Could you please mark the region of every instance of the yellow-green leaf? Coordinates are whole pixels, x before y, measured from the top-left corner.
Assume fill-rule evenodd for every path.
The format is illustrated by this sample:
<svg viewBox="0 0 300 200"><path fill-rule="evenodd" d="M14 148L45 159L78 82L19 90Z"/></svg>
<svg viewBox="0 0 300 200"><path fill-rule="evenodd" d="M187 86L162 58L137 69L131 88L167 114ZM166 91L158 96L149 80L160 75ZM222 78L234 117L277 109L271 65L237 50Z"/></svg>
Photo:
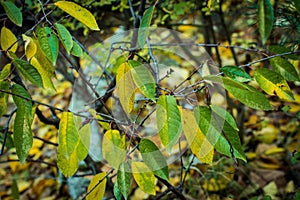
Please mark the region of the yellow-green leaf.
<svg viewBox="0 0 300 200"><path fill-rule="evenodd" d="M128 195L130 190L131 180L131 173L129 164L126 162L122 162L119 167L118 169L117 176L118 187L120 191L125 199L126 200L128 199Z"/></svg>
<svg viewBox="0 0 300 200"><path fill-rule="evenodd" d="M5 1L0 3L2 4L2 5L5 11L5 12L10 20L18 26L21 27L22 25L23 17L22 19L22 14L19 8L17 7L16 6L13 2L9 1Z"/></svg>
<svg viewBox="0 0 300 200"><path fill-rule="evenodd" d="M77 156L79 161L81 161L85 159L88 154L88 150L90 145L90 123L86 124L81 127L81 122L79 127L78 128L79 142L77 148Z"/></svg>
<svg viewBox="0 0 300 200"><path fill-rule="evenodd" d="M55 70L49 59L48 59L42 50L38 42L35 39L35 43L37 46L37 51L35 55L35 57L36 57L38 61L44 69L48 73L52 76L50 77L54 77L55 73Z"/></svg>
<svg viewBox="0 0 300 200"><path fill-rule="evenodd" d="M219 152L228 156L238 158L246 162L246 158L242 147L238 133L238 130L235 123L233 123L234 119L226 110L220 107L212 106L212 108L207 106L199 106L194 109L194 115L197 123L200 129L210 143Z"/></svg>
<svg viewBox="0 0 300 200"><path fill-rule="evenodd" d="M9 76L11 68L11 64L9 63L5 65L0 73L0 80L4 80L5 79Z"/></svg>
<svg viewBox="0 0 300 200"><path fill-rule="evenodd" d="M177 142L181 134L182 129L181 122L181 118L179 110L177 106L176 100L173 96L169 96L161 95L158 100L157 102L156 115L156 121L157 127L162 144L167 148L168 152L170 152L172 148Z"/></svg>
<svg viewBox="0 0 300 200"><path fill-rule="evenodd" d="M258 15L257 13L258 18L259 32L261 36L262 40L262 43L265 44L272 30L274 22L274 13L272 5L270 1L271 0L258 0Z"/></svg>
<svg viewBox="0 0 300 200"><path fill-rule="evenodd" d="M7 109L8 103L8 95L9 94L0 92L0 93L0 119L4 113L5 114ZM0 89L7 91L9 90L9 83L6 81L0 80Z"/></svg>
<svg viewBox="0 0 300 200"><path fill-rule="evenodd" d="M144 162L132 162L132 170L133 176L136 182L142 191L143 191L149 194L155 195L156 194L155 185L155 178L154 174L147 166Z"/></svg>
<svg viewBox="0 0 300 200"><path fill-rule="evenodd" d="M207 139L200 129L197 123L193 112L189 110L183 109L182 110L182 126L184 133L185 136L192 152L200 161L208 164L212 164L214 152L214 148Z"/></svg>
<svg viewBox="0 0 300 200"><path fill-rule="evenodd" d="M131 72L132 74L133 79L136 85L145 96L149 98L153 101L156 102L155 96L156 94L156 85L153 76L149 70L141 63L137 61L133 60L129 60L128 63L132 70Z"/></svg>
<svg viewBox="0 0 300 200"><path fill-rule="evenodd" d="M255 71L254 74L255 79L259 85L267 94L272 95L276 95L282 99L287 100L294 100L294 98L293 94L290 89L289 86L284 78L279 74L275 72L265 68L260 68Z"/></svg>
<svg viewBox="0 0 300 200"><path fill-rule="evenodd" d="M99 199L99 200L103 199L104 194L105 192L107 179L105 178L106 174L105 172L101 172L93 177L88 187L88 190L86 191L90 192L86 197L87 200L94 200Z"/></svg>
<svg viewBox="0 0 300 200"><path fill-rule="evenodd" d="M16 96L13 96L14 102L16 103L17 107L17 111L14 123L14 143L16 148L16 152L18 157L19 158L21 163L24 164L30 149L31 149L33 141L31 126L33 116L32 113L32 102ZM30 99L31 98L29 93L21 86L17 84L14 84L11 89L12 93L14 93Z"/></svg>
<svg viewBox="0 0 300 200"><path fill-rule="evenodd" d="M28 60L29 60L36 54L37 50L37 46L34 41L31 37L27 36L24 34L22 34L22 37L25 43L25 52L27 59Z"/></svg>
<svg viewBox="0 0 300 200"><path fill-rule="evenodd" d="M47 27L42 27L44 28L38 28L36 31L37 37L38 35L38 40L40 47L47 57L52 63L54 66L56 63L56 62L58 55L58 40L56 36L53 32L51 28Z"/></svg>
<svg viewBox="0 0 300 200"><path fill-rule="evenodd" d="M71 50L73 46L73 43L72 36L65 26L61 25L63 24L55 23L55 26L58 33L60 39L67 52L70 53Z"/></svg>
<svg viewBox="0 0 300 200"><path fill-rule="evenodd" d="M34 57L30 60L30 64L35 67L41 76L42 78L43 83L43 87L46 89L50 89L55 91L55 87L54 86L51 78L54 76L47 71L42 66L39 62L36 57Z"/></svg>
<svg viewBox="0 0 300 200"><path fill-rule="evenodd" d="M252 108L257 109L267 110L271 110L272 108L269 101L265 96L264 94L260 92L255 88L249 85L235 81L226 77L222 77L213 75L211 75L204 77L205 80L214 81L212 82L218 83L225 87L225 89L229 91L234 97L246 105Z"/></svg>
<svg viewBox="0 0 300 200"><path fill-rule="evenodd" d="M142 139L140 142L139 146L140 148L140 152L142 156L143 160L149 169L156 175L163 179L168 180L169 178L168 166L166 160L158 148L151 140L147 139Z"/></svg>
<svg viewBox="0 0 300 200"><path fill-rule="evenodd" d="M73 17L81 22L88 27L93 30L100 30L97 24L95 17L86 9L73 2L65 1L59 1L55 3L55 5Z"/></svg>
<svg viewBox="0 0 300 200"><path fill-rule="evenodd" d="M123 62L119 67L117 71L116 80L117 93L119 97L120 102L125 112L128 114L132 111L134 106L135 88L134 82L131 74L131 70L127 62Z"/></svg>
<svg viewBox="0 0 300 200"><path fill-rule="evenodd" d="M18 47L17 39L15 35L13 34L11 30L3 26L1 30L1 46L2 50L6 51L10 51L14 53L15 53Z"/></svg>
<svg viewBox="0 0 300 200"><path fill-rule="evenodd" d="M83 159L86 155L86 149L89 147L84 146L83 141L78 130L78 126L75 118L72 112L63 112L60 120L59 129L59 141L57 157L57 164L59 168L66 177L72 176L76 171L78 168L78 162ZM81 151L84 150L85 152L78 152Z"/></svg>
<svg viewBox="0 0 300 200"><path fill-rule="evenodd" d="M299 76L294 66L287 60L283 58L279 57L275 57L275 58L270 59L270 63L273 69L284 78L289 81L300 81Z"/></svg>
<svg viewBox="0 0 300 200"><path fill-rule="evenodd" d="M108 130L104 135L102 146L102 148L103 158L106 159L109 165L115 168L118 168L120 164L121 163L125 160L126 156L126 152L125 147L126 149L125 142L125 135L121 136L119 131L117 130Z"/></svg>

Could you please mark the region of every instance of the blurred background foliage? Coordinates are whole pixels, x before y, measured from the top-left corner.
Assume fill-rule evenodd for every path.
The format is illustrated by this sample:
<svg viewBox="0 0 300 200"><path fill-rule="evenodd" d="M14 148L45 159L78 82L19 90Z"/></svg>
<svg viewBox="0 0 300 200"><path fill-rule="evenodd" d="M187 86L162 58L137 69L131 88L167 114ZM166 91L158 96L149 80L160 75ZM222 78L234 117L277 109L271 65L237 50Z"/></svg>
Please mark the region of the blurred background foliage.
<svg viewBox="0 0 300 200"><path fill-rule="evenodd" d="M241 133L241 138L248 161L236 167L234 161L216 153L212 167L194 160L183 191L187 199L300 199L300 95L299 82L289 83L295 97L295 101L281 101L275 97L271 97L272 105L277 107L277 112L267 111L257 111L233 102L229 106L231 112L238 122ZM257 22L257 1L249 0L244 1L236 0L181 1L175 0L163 0L158 2L154 12L152 24L157 27L163 27L181 32L198 43L242 46L251 49L264 49L260 51L246 51L238 49L204 47L218 66L245 64L263 57L268 53L260 41ZM89 181L93 174L89 174L84 164L74 177L66 179L57 171L56 162L57 130L54 126L45 124L35 118L33 126L34 142L27 161L23 166L18 162L13 147L12 140L9 136L6 143L6 151L0 158L0 199L6 200L13 199L77 199L86 192ZM19 37L25 32L33 27L44 15L41 9L41 2L46 12L54 11L48 16L48 20L65 25L74 37L85 47L87 52L91 52L100 63L104 63L106 58L95 47L116 33L134 28L134 20L127 0L102 0L98 1L90 0L74 1L90 10L98 22L100 32L92 31L60 10L54 8L52 1L22 0L14 0L15 5L21 9L23 14L23 27L17 27L8 20L2 7L0 13L1 28L4 24ZM56 67L56 77L53 81L57 92L49 92L42 89L30 88L33 99L61 108L67 109L69 105L74 81L78 75L65 60L64 55L84 68L92 65L93 61L86 56L78 58L60 54ZM293 50L299 50L300 32L300 18L298 1L286 0L274 1L272 3L274 9L275 23L267 45L281 45ZM170 183L174 185L178 184L180 179L180 161L176 161L170 165ZM130 199L152 199L154 198L142 192L136 185L132 185ZM168 57L168 62L175 63L181 67L186 65L182 59L175 57ZM191 152L187 151L182 156L185 167L193 158ZM51 111L48 107L39 106L46 117L51 117ZM132 8L135 13L138 9L141 1L132 0ZM299 59L291 61L299 73ZM112 188L107 187L107 199L112 198ZM171 55L162 53L157 55L162 60ZM163 191L167 188L157 184L157 191ZM104 166L100 163L95 163L96 167L106 170ZM1 69L6 62L1 53ZM148 0L146 6L154 5L154 1ZM1 129L5 129L5 123L1 120ZM117 65L123 61L116 60L114 64ZM267 65L270 63L260 63L256 65ZM4 141L1 133L0 135L0 141ZM166 200L173 197L167 195ZM115 73L113 66L111 73ZM250 67L247 72L252 73ZM11 104L10 111L14 108Z"/></svg>

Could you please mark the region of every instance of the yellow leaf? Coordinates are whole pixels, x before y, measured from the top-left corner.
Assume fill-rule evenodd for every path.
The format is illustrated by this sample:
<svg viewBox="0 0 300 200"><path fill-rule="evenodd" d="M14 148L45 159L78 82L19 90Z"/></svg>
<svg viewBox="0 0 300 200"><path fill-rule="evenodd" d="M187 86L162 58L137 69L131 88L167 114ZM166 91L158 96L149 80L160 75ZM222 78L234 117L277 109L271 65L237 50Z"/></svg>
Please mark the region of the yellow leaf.
<svg viewBox="0 0 300 200"><path fill-rule="evenodd" d="M23 192L24 191L29 188L29 187L31 184L29 181L25 180L19 180L18 183L18 187L19 193Z"/></svg>
<svg viewBox="0 0 300 200"><path fill-rule="evenodd" d="M258 155L254 152L249 152L247 153L246 154L247 160L255 159L257 156Z"/></svg>
<svg viewBox="0 0 300 200"><path fill-rule="evenodd" d="M287 193L291 193L295 191L295 185L292 179L291 181L289 181L285 188L285 192Z"/></svg>
<svg viewBox="0 0 300 200"><path fill-rule="evenodd" d="M105 191L106 187L106 183L107 179L105 178L106 174L105 171L94 176L91 181L88 187L88 192L91 192L87 195L86 199L89 200L94 200L98 199L101 200L103 198Z"/></svg>
<svg viewBox="0 0 300 200"><path fill-rule="evenodd" d="M49 89L55 91L56 91L52 81L51 77L53 77L53 75L47 71L45 69L39 62L36 57L32 57L30 63L32 65L35 67L41 76L42 78L43 86L45 89Z"/></svg>
<svg viewBox="0 0 300 200"><path fill-rule="evenodd" d="M8 51L7 50L12 52L15 53L18 47L17 39L15 35L10 31L12 30L5 28L7 27L2 27L1 32L1 46L2 50Z"/></svg>
<svg viewBox="0 0 300 200"><path fill-rule="evenodd" d="M132 162L132 168L133 176L136 182L142 191L146 192L146 193L154 195L156 194L155 185L155 178L154 174L147 166L144 162Z"/></svg>
<svg viewBox="0 0 300 200"><path fill-rule="evenodd" d="M28 60L29 60L36 54L37 48L37 47L34 41L31 37L27 36L24 34L22 34L22 37L25 42L25 52L27 59Z"/></svg>
<svg viewBox="0 0 300 200"><path fill-rule="evenodd" d="M25 161L26 162L22 165L20 162L16 161L18 162L9 162L9 165L11 169L12 173L14 173L22 171L28 168L29 165L30 164ZM7 157L11 160L18 160L18 156L14 153L16 152L10 152L9 156Z"/></svg>
<svg viewBox="0 0 300 200"><path fill-rule="evenodd" d="M135 89L136 89L131 72L131 70L129 64L126 62L120 65L117 71L116 81L117 87L117 93L119 97L120 102L125 112L128 114L133 110L134 105Z"/></svg>
<svg viewBox="0 0 300 200"><path fill-rule="evenodd" d="M55 3L54 4L65 12L67 13L87 26L91 29L94 30L100 30L94 17L88 10L84 8L73 2L65 1L59 1Z"/></svg>
<svg viewBox="0 0 300 200"><path fill-rule="evenodd" d="M257 165L261 168L268 169L279 169L280 168L280 164L278 163L265 163L260 161L256 161Z"/></svg>
<svg viewBox="0 0 300 200"><path fill-rule="evenodd" d="M120 164L124 161L126 156L125 145L125 136L124 134L121 138L120 132L117 130L107 130L105 134L103 139L102 148L103 158L107 160L108 164L115 168L118 168Z"/></svg>
<svg viewBox="0 0 300 200"><path fill-rule="evenodd" d="M272 147L265 152L266 155L270 155L280 153L284 153L285 151L285 149L284 148L276 147Z"/></svg>
<svg viewBox="0 0 300 200"><path fill-rule="evenodd" d="M204 134L201 131L195 119L194 114L191 110L182 109L182 126L184 133L185 136L190 146L191 150L196 156L199 160L205 163L212 164L213 157L214 153L214 148L206 138Z"/></svg>
<svg viewBox="0 0 300 200"><path fill-rule="evenodd" d="M254 135L256 139L267 144L271 144L272 142L278 138L279 130L273 125L271 124L266 127L265 127L258 131L254 131Z"/></svg>
<svg viewBox="0 0 300 200"><path fill-rule="evenodd" d="M59 126L59 143L57 153L57 164L59 168L66 177L72 176L76 171L78 168L78 148L81 142L77 128L74 115L70 112L63 112L61 118Z"/></svg>
<svg viewBox="0 0 300 200"><path fill-rule="evenodd" d="M204 180L204 182L202 186L205 190L210 191L216 191L214 192L219 191L225 189L227 185L227 182L225 182L221 180L213 178L212 178L208 180Z"/></svg>
<svg viewBox="0 0 300 200"><path fill-rule="evenodd" d="M271 182L264 187L263 190L265 194L266 195L272 196L271 197L271 199L275 199L276 197L277 192L278 194L278 190L277 186L273 180L272 182Z"/></svg>

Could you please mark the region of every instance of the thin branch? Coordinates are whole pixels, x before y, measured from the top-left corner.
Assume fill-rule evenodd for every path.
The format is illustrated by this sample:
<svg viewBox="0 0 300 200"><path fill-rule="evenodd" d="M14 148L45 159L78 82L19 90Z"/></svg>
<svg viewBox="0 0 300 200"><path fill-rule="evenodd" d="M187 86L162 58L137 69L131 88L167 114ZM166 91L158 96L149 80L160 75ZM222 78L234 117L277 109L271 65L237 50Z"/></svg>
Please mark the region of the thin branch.
<svg viewBox="0 0 300 200"><path fill-rule="evenodd" d="M225 32L226 38L230 46L232 42L231 43L231 38L229 32L227 28L227 26L225 22L224 15L222 8L223 0L220 0L219 5L219 11L221 23ZM230 49L231 51L236 65L240 65L239 64L236 54L234 50L234 48L230 47Z"/></svg>
<svg viewBox="0 0 300 200"><path fill-rule="evenodd" d="M1 150L0 155L3 155L4 151L4 149L6 141L9 128L9 125L13 115L17 110L17 108L13 108L15 109L9 114L6 124L6 125L4 129L4 134Z"/></svg>
<svg viewBox="0 0 300 200"><path fill-rule="evenodd" d="M96 189L96 186L97 188L100 183L101 185L101 183L104 179L108 178L108 177L114 170L115 169L111 168L102 179L99 180L98 183L93 186L82 198L82 200L85 200L88 195Z"/></svg>
<svg viewBox="0 0 300 200"><path fill-rule="evenodd" d="M18 97L19 97L28 101L30 101L34 103L38 103L37 104L45 106L51 108L55 110L57 110L61 112L64 112L64 110L50 105L36 100L30 99L32 98L25 97L21 95L13 93L12 92L1 89L0 88L0 92L1 92L11 95Z"/></svg>
<svg viewBox="0 0 300 200"><path fill-rule="evenodd" d="M182 187L184 187L184 185L187 175L190 170L195 158L195 157L194 153L193 156L186 170L186 172L183 178Z"/></svg>
<svg viewBox="0 0 300 200"><path fill-rule="evenodd" d="M147 44L150 57L152 59L155 73L155 79L156 85L158 85L160 80L159 79L159 70L158 65L156 59L153 54L151 45L149 41L149 39L147 36L146 40Z"/></svg>
<svg viewBox="0 0 300 200"><path fill-rule="evenodd" d="M0 93L1 92L15 96L19 97L28 101L30 101L36 103L36 104L45 106L50 108L54 110L57 110L61 112L69 112L71 111L66 111L62 109L46 104L36 100L34 100L30 98L22 96L18 94L12 93L12 92L0 89ZM98 119L93 117L89 117L85 115L78 113L71 112L74 114L74 115L85 118L90 120L94 120L103 122L107 122L109 123L112 121L110 120ZM121 122L116 122L121 124L123 123Z"/></svg>
<svg viewBox="0 0 300 200"><path fill-rule="evenodd" d="M43 141L43 142L57 147L59 145L56 143L54 143L48 140L46 140L37 136L33 136L33 138Z"/></svg>

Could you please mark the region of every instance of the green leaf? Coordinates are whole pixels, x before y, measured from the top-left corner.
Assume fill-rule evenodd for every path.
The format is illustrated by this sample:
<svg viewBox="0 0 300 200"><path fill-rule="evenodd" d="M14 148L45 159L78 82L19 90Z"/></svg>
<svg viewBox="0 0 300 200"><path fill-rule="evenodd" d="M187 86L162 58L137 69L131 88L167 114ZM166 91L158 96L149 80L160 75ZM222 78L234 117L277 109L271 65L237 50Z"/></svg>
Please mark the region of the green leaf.
<svg viewBox="0 0 300 200"><path fill-rule="evenodd" d="M156 121L157 127L162 144L167 148L168 152L170 152L172 148L177 142L181 134L182 129L181 122L181 117L179 109L178 109L176 100L173 96L169 96L161 95L158 100L157 102L156 115Z"/></svg>
<svg viewBox="0 0 300 200"><path fill-rule="evenodd" d="M279 57L275 57L275 58L270 59L270 63L271 65L277 73L279 73L284 78L289 81L299 81L299 76L295 68L290 62L283 58Z"/></svg>
<svg viewBox="0 0 300 200"><path fill-rule="evenodd" d="M260 92L252 86L241 83L225 77L211 76L207 76L203 79L219 83L224 86L226 90L227 90L237 99L246 105L252 108L257 109L267 110L271 110L272 108L269 101L265 96L264 94Z"/></svg>
<svg viewBox="0 0 300 200"><path fill-rule="evenodd" d="M145 163L150 170L153 171L154 174L161 178L165 180L168 180L169 178L168 166L166 160L158 148L151 140L147 139L142 139L139 144L140 152Z"/></svg>
<svg viewBox="0 0 300 200"><path fill-rule="evenodd" d="M155 185L155 178L154 174L147 166L144 162L133 162L131 163L133 176L140 189L145 192L149 194L155 195L156 194Z"/></svg>
<svg viewBox="0 0 300 200"><path fill-rule="evenodd" d="M240 141L237 128L233 118L227 111L220 107L213 106L211 111L208 106L199 106L194 110L194 114L198 125L201 130L210 144L214 146L217 151L232 158L231 148L233 149L233 153L234 157L242 160L246 162L246 158L242 147Z"/></svg>
<svg viewBox="0 0 300 200"><path fill-rule="evenodd" d="M267 94L271 95L275 95L285 100L294 100L294 97L285 79L279 74L268 69L264 68L260 68L255 71L254 74L255 79L259 85Z"/></svg>
<svg viewBox="0 0 300 200"><path fill-rule="evenodd" d="M9 64L11 63L7 64L3 67L1 72L0 73L0 80L6 80L4 79L8 78L9 75L11 70L11 64Z"/></svg>
<svg viewBox="0 0 300 200"><path fill-rule="evenodd" d="M127 62L123 62L119 67L117 71L116 79L116 83L117 93L119 97L120 102L125 112L125 113L129 114L133 109L134 105L135 91L136 87L135 87L130 68Z"/></svg>
<svg viewBox="0 0 300 200"><path fill-rule="evenodd" d="M14 101L17 106L17 110L15 119L14 124L14 144L16 148L16 152L19 159L23 165L31 148L32 147L33 139L31 127L32 119L33 118L32 113L32 102L16 96L12 96ZM14 84L11 89L12 93L20 95L23 97L31 98L29 93L21 86L17 84Z"/></svg>
<svg viewBox="0 0 300 200"><path fill-rule="evenodd" d="M79 44L77 42L73 41L73 46L70 52L71 54L77 57L79 57L83 56L83 51Z"/></svg>
<svg viewBox="0 0 300 200"><path fill-rule="evenodd" d="M274 14L271 2L269 1L271 0L258 0L258 21L259 31L262 39L262 43L265 44L272 30L274 21Z"/></svg>
<svg viewBox="0 0 300 200"><path fill-rule="evenodd" d="M70 53L71 50L73 46L73 43L72 36L65 26L61 25L63 24L55 23L55 26L58 33L60 39L67 52Z"/></svg>
<svg viewBox="0 0 300 200"><path fill-rule="evenodd" d="M8 95L9 94L0 92L0 118L5 114L7 109L8 103ZM0 89L7 91L9 91L9 82L7 81L0 80Z"/></svg>
<svg viewBox="0 0 300 200"><path fill-rule="evenodd" d="M182 110L182 116L181 114L182 122L182 127L186 138L192 152L200 161L208 164L212 164L214 153L214 146L210 144L210 143L200 129L196 120L193 112L189 110L183 109Z"/></svg>
<svg viewBox="0 0 300 200"><path fill-rule="evenodd" d="M99 199L99 200L103 199L106 187L107 178L106 180L105 176L106 178L106 173L104 172L100 173L99 173L93 177L88 187L87 191L90 192L86 197L87 200L92 200Z"/></svg>
<svg viewBox="0 0 300 200"><path fill-rule="evenodd" d="M116 199L117 200L121 200L122 198L122 194L120 190L118 184L118 182L117 179L114 185L113 192Z"/></svg>
<svg viewBox="0 0 300 200"><path fill-rule="evenodd" d="M36 33L37 35L39 44L42 50L50 61L51 61L54 66L55 66L58 55L58 40L54 33L53 33L52 29L48 27L43 27L45 28L41 28L37 29Z"/></svg>
<svg viewBox="0 0 300 200"><path fill-rule="evenodd" d="M43 87L43 83L42 78L40 74L36 68L26 61L20 59L16 59L15 58L14 63L19 71L24 77L37 86L42 87Z"/></svg>
<svg viewBox="0 0 300 200"><path fill-rule="evenodd" d="M87 149L88 149L86 141L89 137L86 132L82 133L78 130L78 123L75 118L71 112L63 112L60 120L59 129L59 141L57 157L57 164L59 168L66 177L72 176L78 168L78 162L85 158L87 154ZM82 128L85 128L81 131L86 131L90 128L88 126ZM82 138L86 136L88 138ZM78 152L83 151L85 152Z"/></svg>
<svg viewBox="0 0 300 200"><path fill-rule="evenodd" d="M136 85L145 96L149 98L153 101L155 102L156 101L155 99L156 85L153 77L149 70L141 63L137 61L133 60L129 60L128 62L130 67L132 68L132 71L131 71L133 79Z"/></svg>
<svg viewBox="0 0 300 200"><path fill-rule="evenodd" d="M225 66L221 68L221 71L227 76L234 80L241 82L247 82L252 80L251 76L247 73L241 68L234 66Z"/></svg>
<svg viewBox="0 0 300 200"><path fill-rule="evenodd" d="M102 146L103 147L102 150L103 158L106 159L109 165L115 168L118 168L121 163L125 160L126 156L125 136L124 134L121 138L120 132L117 130L108 130L104 135Z"/></svg>
<svg viewBox="0 0 300 200"><path fill-rule="evenodd" d="M129 195L131 181L130 168L129 164L126 162L124 162L120 164L117 174L117 179L119 190L120 190L122 194L125 199L126 200L128 199L128 193Z"/></svg>
<svg viewBox="0 0 300 200"><path fill-rule="evenodd" d="M300 14L300 0L293 0L294 4L295 7L298 13Z"/></svg>
<svg viewBox="0 0 300 200"><path fill-rule="evenodd" d="M5 12L10 20L15 24L20 27L22 26L22 20L23 22L22 14L20 10L15 4L10 1L5 1L0 3L2 4L2 5L5 11Z"/></svg>
<svg viewBox="0 0 300 200"><path fill-rule="evenodd" d="M271 45L271 47L270 45L268 49L270 49L268 50L276 54L280 54L290 52L291 52L293 51L289 48L283 46L277 45ZM291 54L289 55L284 55L284 57L294 60L299 60L299 57L295 54Z"/></svg>
<svg viewBox="0 0 300 200"><path fill-rule="evenodd" d="M21 107L25 106L25 108L27 108L29 118L33 118L32 113L33 105L32 107L32 102L17 96L13 95L14 103L15 101L16 105ZM14 84L11 89L11 90L13 94L17 94L23 97L25 97L29 99L31 99L31 97L27 90L25 90L22 86L18 84Z"/></svg>
<svg viewBox="0 0 300 200"><path fill-rule="evenodd" d="M11 30L3 26L1 29L1 46L2 50L6 51L7 50L14 53L17 51L18 45L16 36L13 34Z"/></svg>
<svg viewBox="0 0 300 200"><path fill-rule="evenodd" d="M59 1L54 3L56 6L73 17L78 20L82 23L87 26L91 29L96 31L100 30L98 26L95 18L91 13L91 12L84 8L73 2L65 1Z"/></svg>
<svg viewBox="0 0 300 200"><path fill-rule="evenodd" d="M145 12L142 18L138 32L138 37L139 45L142 49L144 47L146 40L149 34L149 30L152 18L154 11L154 6L150 6Z"/></svg>

